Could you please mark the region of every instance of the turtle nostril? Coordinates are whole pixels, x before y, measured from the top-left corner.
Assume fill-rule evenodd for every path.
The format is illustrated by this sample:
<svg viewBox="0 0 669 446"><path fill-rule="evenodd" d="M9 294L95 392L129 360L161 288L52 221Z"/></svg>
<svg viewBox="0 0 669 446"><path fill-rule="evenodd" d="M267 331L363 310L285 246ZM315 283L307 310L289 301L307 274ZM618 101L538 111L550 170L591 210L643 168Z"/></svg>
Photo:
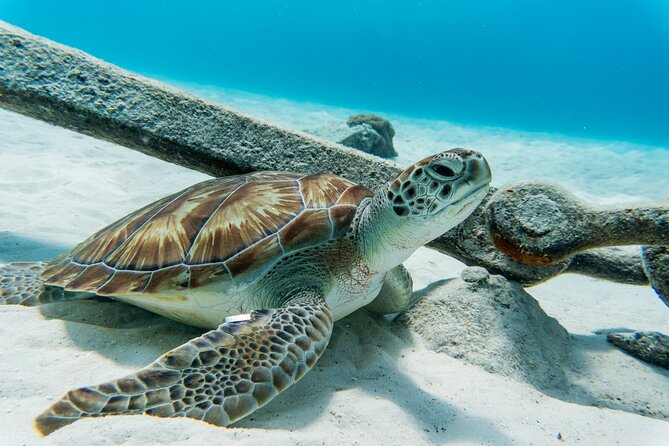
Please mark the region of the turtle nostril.
<svg viewBox="0 0 669 446"><path fill-rule="evenodd" d="M452 189L450 185L446 184L442 189L441 188L440 195L445 198L450 194L451 190Z"/></svg>
<svg viewBox="0 0 669 446"><path fill-rule="evenodd" d="M398 216L404 216L408 215L409 211L408 208L400 206L395 206L394 205L393 210Z"/></svg>
<svg viewBox="0 0 669 446"><path fill-rule="evenodd" d="M438 165L434 166L433 169L436 173L442 176L447 177L451 177L455 176L455 172L450 168L446 166L438 164Z"/></svg>

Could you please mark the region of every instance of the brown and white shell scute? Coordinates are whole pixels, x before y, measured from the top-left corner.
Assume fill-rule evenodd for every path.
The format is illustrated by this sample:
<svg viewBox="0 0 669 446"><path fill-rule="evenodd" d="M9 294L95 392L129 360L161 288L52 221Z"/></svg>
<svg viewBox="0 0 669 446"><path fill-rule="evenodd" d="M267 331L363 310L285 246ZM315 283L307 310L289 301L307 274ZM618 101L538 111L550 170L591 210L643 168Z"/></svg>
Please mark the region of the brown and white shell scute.
<svg viewBox="0 0 669 446"><path fill-rule="evenodd" d="M67 253L53 261L41 276L45 283L72 291L91 292L107 296L141 293L151 293L199 287L214 281L253 277L261 274L284 255L340 237L346 232L362 199L374 195L369 189L329 173L309 175L279 172L259 172L205 181L157 201L121 219L96 233Z"/></svg>

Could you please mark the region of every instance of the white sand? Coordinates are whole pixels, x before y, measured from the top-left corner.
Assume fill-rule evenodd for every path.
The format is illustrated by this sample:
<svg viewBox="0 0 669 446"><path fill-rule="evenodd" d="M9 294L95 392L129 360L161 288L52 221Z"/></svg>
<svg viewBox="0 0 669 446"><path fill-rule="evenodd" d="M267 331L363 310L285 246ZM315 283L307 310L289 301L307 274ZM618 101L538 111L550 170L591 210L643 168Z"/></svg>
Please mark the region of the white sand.
<svg viewBox="0 0 669 446"><path fill-rule="evenodd" d="M13 444L254 444L502 444L669 445L669 422L628 412L572 403L573 395L555 393L549 397L527 384L494 374L425 348L421 341L389 329L387 325L360 311L337 323L329 348L314 370L273 402L230 429L217 428L194 420L129 416L81 420L40 441L32 426L32 419L63 393L74 387L107 381L142 367L166 351L197 335L200 331L120 303L91 301L48 305L40 308L0 307L0 332L4 348L0 350L0 444ZM131 210L206 177L105 142L98 141L0 110L0 204L0 262L48 259ZM552 317L581 339L582 369L575 378L594 394L647 405L650 410L669 407L669 373L626 356L591 334L593 330L617 327L659 330L669 334L669 312L649 288L620 285L573 275L565 275L529 290ZM579 154L565 148L563 164L535 168L537 175L607 199L640 197L655 200L668 190L665 176L654 169L668 164L666 152L636 154L644 159L660 158L657 163L639 167L648 172L642 182L636 170L629 172L619 165L624 156L592 143ZM407 262L419 289L443 278L457 275L462 264L423 248ZM449 128L421 128L418 120L397 121L399 150L422 137L427 151L450 144L445 135ZM323 112L325 119L312 119L317 107L303 107L301 122L295 117L300 110L296 103L283 103L285 115L297 121L288 123L303 128L330 120L331 109ZM489 156L497 176L520 178L531 170L507 173L504 154ZM498 143L514 148L519 155L526 140L501 131ZM254 97L255 103L244 111L281 109L281 101L265 101ZM589 156L596 160L591 168L578 164ZM481 132L495 146L492 133ZM400 129L416 128L402 136ZM452 138L468 139L466 132ZM619 181L610 177L624 171ZM561 145L545 136L546 143Z"/></svg>

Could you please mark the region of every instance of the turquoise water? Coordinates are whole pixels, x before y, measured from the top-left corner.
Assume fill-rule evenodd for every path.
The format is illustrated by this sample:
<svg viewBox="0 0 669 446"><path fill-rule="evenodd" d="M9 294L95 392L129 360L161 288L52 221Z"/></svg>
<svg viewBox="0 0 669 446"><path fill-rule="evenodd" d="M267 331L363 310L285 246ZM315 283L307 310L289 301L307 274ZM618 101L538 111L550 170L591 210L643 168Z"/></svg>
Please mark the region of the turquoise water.
<svg viewBox="0 0 669 446"><path fill-rule="evenodd" d="M484 0L400 2L365 2L346 0L325 3L304 1L184 2L180 1L48 2L33 0L0 0L0 18L34 33L76 47L128 69L150 75L301 100L479 125L490 125L592 138L617 139L669 146L669 2L665 0L566 0L489 2Z"/></svg>

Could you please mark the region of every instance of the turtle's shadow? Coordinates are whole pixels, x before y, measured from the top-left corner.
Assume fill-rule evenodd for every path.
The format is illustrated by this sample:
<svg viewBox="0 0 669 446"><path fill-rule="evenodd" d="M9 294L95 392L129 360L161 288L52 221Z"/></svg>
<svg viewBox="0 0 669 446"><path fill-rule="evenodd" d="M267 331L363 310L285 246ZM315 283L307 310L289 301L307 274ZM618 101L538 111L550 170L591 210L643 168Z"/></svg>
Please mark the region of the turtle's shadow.
<svg viewBox="0 0 669 446"><path fill-rule="evenodd" d="M328 410L328 403L334 393L359 390L375 397L390 401L414 419L414 426L418 427L427 442L436 444L452 441L482 443L496 436L502 444L512 441L488 419L466 413L442 400L419 385L401 369L401 358L412 349L412 344L393 333L388 322L383 318L373 317L362 309L336 323L330 345L313 370L296 385L286 391L279 405L269 404L235 426L286 429L285 419L296 420L296 426L314 422ZM350 415L336 405L330 405L329 416L346 420ZM451 421L458 417L458 433L451 432ZM310 402L311 411L303 411L304 402ZM406 394L412 394L408 402Z"/></svg>
<svg viewBox="0 0 669 446"><path fill-rule="evenodd" d="M166 352L202 334L205 330L176 322L134 306L104 298L97 297L93 299L45 304L39 307L40 314L49 319L57 319L65 322L65 328L71 341L82 351L95 351L105 357L130 368L139 369L149 364Z"/></svg>
<svg viewBox="0 0 669 446"><path fill-rule="evenodd" d="M291 430L298 430L303 426L316 422L328 409L329 403L335 392L344 392L357 389L371 395L389 400L413 417L427 441L438 443L450 441L482 441L494 434L504 443L509 438L487 419L468 414L458 417L458 432L469 432L467 439L449 432L450 421L462 413L461 409L450 405L420 387L398 366L398 361L411 345L391 332L389 325L384 319L374 318L364 311L359 311L336 323L330 345L315 367L298 383L288 389L267 405L235 425L235 427ZM129 368L142 368L167 351L201 334L204 330L177 323L139 308L110 300L87 300L86 301L55 303L41 306L40 311L46 317L64 321L69 337L83 352L92 350ZM330 407L330 416L348 415L337 413L337 408ZM407 388L413 397L408 405L405 397ZM462 429L462 422L470 424L471 428Z"/></svg>
<svg viewBox="0 0 669 446"><path fill-rule="evenodd" d="M71 248L71 246L58 244L25 236L7 231L0 231L0 263L40 261L48 260L54 258L61 253Z"/></svg>

